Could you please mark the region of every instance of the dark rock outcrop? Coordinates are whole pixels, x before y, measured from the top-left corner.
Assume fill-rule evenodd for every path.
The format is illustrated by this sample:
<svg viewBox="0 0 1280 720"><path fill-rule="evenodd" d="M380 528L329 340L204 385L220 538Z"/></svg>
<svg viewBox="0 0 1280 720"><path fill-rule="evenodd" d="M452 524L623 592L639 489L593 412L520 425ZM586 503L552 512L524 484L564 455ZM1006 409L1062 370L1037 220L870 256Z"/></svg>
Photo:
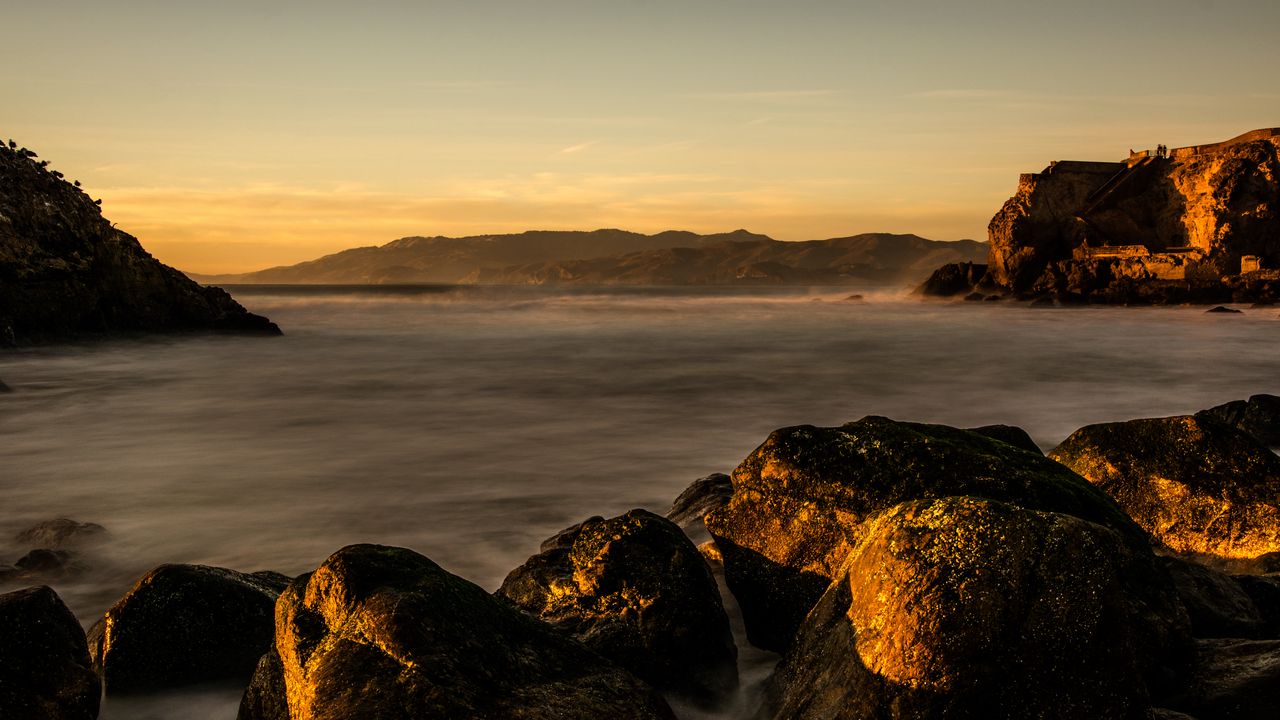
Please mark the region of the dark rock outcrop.
<svg viewBox="0 0 1280 720"><path fill-rule="evenodd" d="M237 716L238 720L291 720L287 699L283 665L276 650L273 646L260 659L248 686L242 698Z"/></svg>
<svg viewBox="0 0 1280 720"><path fill-rule="evenodd" d="M721 473L714 473L695 481L678 496L666 514L666 518L675 523L697 543L709 539L702 519L708 514L725 506L732 497L732 480L728 475Z"/></svg>
<svg viewBox="0 0 1280 720"><path fill-rule="evenodd" d="M634 510L609 520L596 519L576 526L571 533L557 534L553 544L510 573L497 593L519 608L547 622L661 690L671 691L710 707L737 687L736 650L715 578L696 547L674 523L644 510Z"/></svg>
<svg viewBox="0 0 1280 720"><path fill-rule="evenodd" d="M36 342L115 333L199 331L279 334L279 328L266 319L248 312L221 289L200 286L181 273L158 262L142 248L138 241L103 218L96 202L23 151L0 146L0 337L8 344Z"/></svg>
<svg viewBox="0 0 1280 720"><path fill-rule="evenodd" d="M1022 449L1039 454L1043 454L1039 447L1025 430L1016 426L997 424L970 428L970 431L1001 441Z"/></svg>
<svg viewBox="0 0 1280 720"><path fill-rule="evenodd" d="M260 657L271 645L274 627L274 605L277 597L289 579L276 573L244 573L210 566L167 564L150 571L88 631L94 661L109 694L148 692L191 684L223 681L243 684L250 678Z"/></svg>
<svg viewBox="0 0 1280 720"><path fill-rule="evenodd" d="M1267 635L1267 624L1255 603L1239 581L1229 575L1193 562L1171 557L1161 558L1173 581L1190 620L1192 636L1200 638L1259 638Z"/></svg>
<svg viewBox="0 0 1280 720"><path fill-rule="evenodd" d="M18 533L15 538L17 542L32 547L55 549L75 544L89 537L100 535L105 532L105 527L95 523L83 523L65 518L59 518L38 523Z"/></svg>
<svg viewBox="0 0 1280 720"><path fill-rule="evenodd" d="M7 393L12 392L12 388L11 388L0 379L0 393Z"/></svg>
<svg viewBox="0 0 1280 720"><path fill-rule="evenodd" d="M53 590L47 587L37 587L0 595L0 715L7 720L94 720L98 716L101 688L99 680L92 667L84 632L77 620Z"/></svg>
<svg viewBox="0 0 1280 720"><path fill-rule="evenodd" d="M1274 720L1280 705L1280 640L1207 639L1196 641L1191 676L1182 695L1167 702L1169 707L1188 713L1198 720Z"/></svg>
<svg viewBox="0 0 1280 720"><path fill-rule="evenodd" d="M1205 554L1225 558L1253 558L1280 549L1280 459L1249 434L1205 416L1179 416L1092 425L1079 429L1050 453L1050 457L1066 465L1114 497L1127 512L1157 540L1176 552Z"/></svg>
<svg viewBox="0 0 1280 720"><path fill-rule="evenodd" d="M861 521L870 515L908 500L968 494L1010 502L1032 509L1062 512L1115 528L1137 543L1146 545L1146 536L1111 500L1080 477L1046 457L975 432L942 426L899 422L873 416L835 428L799 426L777 430L733 471L734 496L726 507L707 516L706 523L723 555L726 581L740 604L751 643L767 649L784 649L803 618L826 589L848 553L861 537Z"/></svg>
<svg viewBox="0 0 1280 720"><path fill-rule="evenodd" d="M770 684L776 720L883 718L1144 718L1154 690L1161 693L1178 666L1177 651L1186 639L1168 617L1167 597L1143 585L1156 563L1148 548L1137 547L1111 529L1064 514L1040 512L969 496L903 503L867 522L865 534L804 624Z"/></svg>
<svg viewBox="0 0 1280 720"><path fill-rule="evenodd" d="M309 718L372 718L390 720L418 718L551 720L555 719L670 720L674 717L663 699L640 680L542 622L523 613L412 551L385 546L355 545L338 550L315 571L295 579L277 603L275 650L281 659L277 670L269 657L260 664L242 706L241 720L281 719L283 706L294 720Z"/></svg>
<svg viewBox="0 0 1280 720"><path fill-rule="evenodd" d="M917 294L928 296L949 297L972 292L986 274L987 266L983 264L976 264L972 262L962 262L944 265L933 272L916 290Z"/></svg>
<svg viewBox="0 0 1280 720"><path fill-rule="evenodd" d="M1239 400L1226 403L1196 413L1197 416L1208 416L1244 431L1252 435L1264 444L1273 447L1280 446L1280 397L1267 394L1256 394L1245 400Z"/></svg>
<svg viewBox="0 0 1280 720"><path fill-rule="evenodd" d="M1263 624L1262 638L1280 638L1280 575L1232 575L1236 583L1249 598L1258 612Z"/></svg>

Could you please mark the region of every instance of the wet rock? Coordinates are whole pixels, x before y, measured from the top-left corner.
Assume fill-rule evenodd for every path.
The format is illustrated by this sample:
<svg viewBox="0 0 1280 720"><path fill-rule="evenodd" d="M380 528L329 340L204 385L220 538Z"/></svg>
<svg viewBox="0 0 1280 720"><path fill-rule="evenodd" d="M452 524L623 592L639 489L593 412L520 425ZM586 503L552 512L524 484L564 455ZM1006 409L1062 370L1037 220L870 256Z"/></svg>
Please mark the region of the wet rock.
<svg viewBox="0 0 1280 720"><path fill-rule="evenodd" d="M660 690L671 691L710 707L737 687L736 648L714 576L699 551L674 523L644 510L633 510L619 517L582 523L569 540L534 557L508 575L497 594L628 670Z"/></svg>
<svg viewBox="0 0 1280 720"><path fill-rule="evenodd" d="M93 670L83 630L77 620L53 590L47 587L36 587L0 595L0 715L7 720L94 720L98 715L100 699L100 682Z"/></svg>
<svg viewBox="0 0 1280 720"><path fill-rule="evenodd" d="M1251 434L1261 442L1271 447L1280 446L1280 397L1267 394L1252 395L1248 400L1240 400L1213 407L1199 412L1196 416L1209 416Z"/></svg>
<svg viewBox="0 0 1280 720"><path fill-rule="evenodd" d="M1104 494L1059 464L1040 455L975 432L938 425L903 423L873 416L835 428L798 426L777 430L732 473L734 494L728 506L707 516L706 523L724 557L726 582L740 604L751 643L767 649L784 649L803 618L826 589L848 552L860 539L862 519L907 500L968 494L1011 502L1028 508L1064 512L1114 528L1145 547L1146 535Z"/></svg>
<svg viewBox="0 0 1280 720"><path fill-rule="evenodd" d="M1040 512L969 496L907 502L873 518L834 582L810 614L770 683L776 720L831 718L1142 718L1150 704L1149 682L1163 688L1177 663L1170 655L1186 641L1168 617L1172 592L1153 596L1140 578L1153 576L1156 558L1111 529L1064 514Z"/></svg>
<svg viewBox="0 0 1280 720"><path fill-rule="evenodd" d="M1159 542L1180 553L1199 553L1226 558L1251 558L1280 549L1280 459L1247 433L1204 416L1179 416L1092 425L1079 429L1048 455L1074 470L1117 499L1120 505Z"/></svg>
<svg viewBox="0 0 1280 720"><path fill-rule="evenodd" d="M1219 305L1204 311L1208 314L1242 314L1241 310L1226 307Z"/></svg>
<svg viewBox="0 0 1280 720"><path fill-rule="evenodd" d="M696 480L678 496L666 514L666 518L675 523L688 533L690 530L703 531L703 518L708 514L723 507L728 503L732 495L732 480L727 474L715 473Z"/></svg>
<svg viewBox="0 0 1280 720"><path fill-rule="evenodd" d="M94 662L102 676L108 693L119 694L154 691L207 682L247 682L264 652L272 645L275 600L285 585L271 574L249 574L210 566L167 564L150 571L88 631Z"/></svg>
<svg viewBox="0 0 1280 720"><path fill-rule="evenodd" d="M1000 424L991 425L969 428L969 431L977 433L1009 444L1022 449L1039 454L1043 454L1039 447L1025 430L1020 427Z"/></svg>
<svg viewBox="0 0 1280 720"><path fill-rule="evenodd" d="M29 552L15 563L16 567L26 576L63 576L78 568L74 560L76 555L67 550L35 549Z"/></svg>
<svg viewBox="0 0 1280 720"><path fill-rule="evenodd" d="M17 542L32 547L56 549L75 544L87 538L99 535L105 532L105 527L95 523L84 523L65 518L60 518L39 523L18 533L15 538Z"/></svg>
<svg viewBox="0 0 1280 720"><path fill-rule="evenodd" d="M1256 638L1265 636L1266 624L1253 600L1240 584L1229 575L1193 562L1167 556L1162 560L1172 579L1189 617L1192 635L1199 638Z"/></svg>
<svg viewBox="0 0 1280 720"><path fill-rule="evenodd" d="M1207 639L1196 641L1193 669L1184 694L1165 703L1170 707L1190 714L1199 720L1274 720L1280 707L1280 640Z"/></svg>
<svg viewBox="0 0 1280 720"><path fill-rule="evenodd" d="M277 603L275 649L280 657L285 700L292 718L448 718L455 720L510 718L529 720L608 718L615 720L674 718L664 700L642 681L569 638L408 549L355 544L339 550L312 573L296 578ZM272 673L268 659L249 690L260 707L277 712L281 702L261 681ZM241 713L240 720L262 720L263 716Z"/></svg>
<svg viewBox="0 0 1280 720"><path fill-rule="evenodd" d="M1270 575L1234 575L1233 578L1242 590L1249 598L1258 612L1263 624L1261 638L1280 638L1280 576Z"/></svg>
<svg viewBox="0 0 1280 720"><path fill-rule="evenodd" d="M985 265L968 262L946 264L933 272L927 280L917 289L917 293L928 296L950 297L971 291L974 287L985 274L987 269Z"/></svg>

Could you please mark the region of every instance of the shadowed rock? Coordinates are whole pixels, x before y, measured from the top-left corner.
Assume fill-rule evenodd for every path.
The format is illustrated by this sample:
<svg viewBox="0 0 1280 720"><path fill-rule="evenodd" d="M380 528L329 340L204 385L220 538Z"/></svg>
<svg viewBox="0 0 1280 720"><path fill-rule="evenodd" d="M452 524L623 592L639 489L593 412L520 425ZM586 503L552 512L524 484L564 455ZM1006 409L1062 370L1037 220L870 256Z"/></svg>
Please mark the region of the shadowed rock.
<svg viewBox="0 0 1280 720"><path fill-rule="evenodd" d="M559 534L557 543L510 573L497 593L521 609L545 621L662 690L672 691L706 705L713 705L737 686L736 649L715 579L699 551L674 523L643 510L633 510L616 518L589 521L576 527L571 535Z"/></svg>
<svg viewBox="0 0 1280 720"><path fill-rule="evenodd" d="M81 523L64 517L41 522L18 533L15 538L17 542L32 547L55 549L74 544L84 539L104 533L106 528L96 523Z"/></svg>
<svg viewBox="0 0 1280 720"><path fill-rule="evenodd" d="M1150 703L1148 681L1163 683L1171 671L1169 654L1185 640L1169 616L1177 602L1171 590L1153 592L1141 578L1153 577L1155 557L1112 530L1068 515L1027 510L1011 505L966 496L904 503L872 519L837 578L808 617L770 684L776 720L884 718L1143 718Z"/></svg>
<svg viewBox="0 0 1280 720"><path fill-rule="evenodd" d="M0 380L0 393L7 393L12 392L12 388L5 384L3 380ZM1 344L0 347L4 347Z"/></svg>
<svg viewBox="0 0 1280 720"><path fill-rule="evenodd" d="M1201 638L1258 638L1266 636L1267 625L1255 603L1239 582L1231 576L1196 563L1174 558L1161 558L1168 570L1189 617L1192 635Z"/></svg>
<svg viewBox="0 0 1280 720"><path fill-rule="evenodd" d="M1252 602L1263 622L1262 637L1269 638L1280 638L1280 576L1272 575L1233 575L1233 579Z"/></svg>
<svg viewBox="0 0 1280 720"><path fill-rule="evenodd" d="M259 658L271 646L275 600L289 579L276 573L244 573L209 566L168 564L160 566L146 575L88 631L94 662L102 676L108 693L134 693L174 688L189 684L222 681L244 684L253 673Z"/></svg>
<svg viewBox="0 0 1280 720"><path fill-rule="evenodd" d="M1177 552L1200 553L1226 558L1253 558L1280 549L1280 459L1251 435L1206 416L1181 416L1092 425L1079 429L1048 455L1074 470L1108 493L1155 539Z"/></svg>
<svg viewBox="0 0 1280 720"><path fill-rule="evenodd" d="M948 297L970 292L976 286L986 273L987 269L986 265L969 262L945 264L933 272L925 282L917 289L916 293L927 296Z"/></svg>
<svg viewBox="0 0 1280 720"><path fill-rule="evenodd" d="M777 430L733 471L733 498L726 507L707 516L706 522L724 558L726 581L740 604L751 643L767 649L784 649L805 615L824 592L849 551L861 537L861 521L869 515L908 500L959 495L973 495L1011 502L1028 508L1064 512L1117 529L1134 542L1145 546L1147 536L1104 494L1061 465L1040 455L975 432L943 426L899 422L872 416L836 428L800 426Z"/></svg>
<svg viewBox="0 0 1280 720"><path fill-rule="evenodd" d="M679 495L666 514L666 518L684 529L701 524L703 518L708 514L721 508L729 502L733 492L731 476L721 473L714 473L695 481Z"/></svg>
<svg viewBox="0 0 1280 720"><path fill-rule="evenodd" d="M298 577L280 597L276 610L275 650L281 660L278 666L269 658L260 663L242 706L241 720L277 719L344 718L388 720L425 718L547 720L555 719L670 720L674 717L660 696L638 679L578 643L408 549L355 544L338 551L312 573Z"/></svg>
<svg viewBox="0 0 1280 720"><path fill-rule="evenodd" d="M93 670L83 630L77 620L53 590L47 587L37 587L0 595L0 715L7 720L94 720L98 716L101 685Z"/></svg>
<svg viewBox="0 0 1280 720"><path fill-rule="evenodd" d="M1016 426L997 424L977 427L968 430L1009 444L1022 449L1039 454L1043 454L1039 447L1025 430Z"/></svg>
<svg viewBox="0 0 1280 720"><path fill-rule="evenodd" d="M1240 400L1227 403L1199 412L1196 416L1209 416L1252 435L1264 444L1273 447L1280 446L1280 397L1266 394L1252 395L1248 400Z"/></svg>
<svg viewBox="0 0 1280 720"><path fill-rule="evenodd" d="M1280 640L1213 639L1196 641L1192 671L1183 695L1166 703L1169 707L1188 713L1198 720L1274 720L1280 707Z"/></svg>

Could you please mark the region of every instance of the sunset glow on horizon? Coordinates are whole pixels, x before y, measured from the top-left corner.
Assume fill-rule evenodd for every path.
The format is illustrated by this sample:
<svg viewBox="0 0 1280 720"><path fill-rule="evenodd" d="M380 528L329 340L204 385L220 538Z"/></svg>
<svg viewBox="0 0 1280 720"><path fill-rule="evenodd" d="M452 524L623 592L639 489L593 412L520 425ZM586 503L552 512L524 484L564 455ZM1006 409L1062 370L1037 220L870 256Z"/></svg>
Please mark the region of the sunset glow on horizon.
<svg viewBox="0 0 1280 720"><path fill-rule="evenodd" d="M1119 1L1038 7L1004 0L952 3L710 1L414 3L90 2L69 0L5 8L9 35L0 50L5 101L0 136L30 148L103 202L103 213L165 262L192 272L242 272L413 235L468 235L541 229L723 232L741 227L784 240L820 239L869 232L909 232L935 239L984 239L987 221L1016 185L1018 173L1036 171L1054 159L1121 160L1129 149L1209 143L1280 122L1280 94L1268 77L1280 63L1280 6L1270 0Z"/></svg>

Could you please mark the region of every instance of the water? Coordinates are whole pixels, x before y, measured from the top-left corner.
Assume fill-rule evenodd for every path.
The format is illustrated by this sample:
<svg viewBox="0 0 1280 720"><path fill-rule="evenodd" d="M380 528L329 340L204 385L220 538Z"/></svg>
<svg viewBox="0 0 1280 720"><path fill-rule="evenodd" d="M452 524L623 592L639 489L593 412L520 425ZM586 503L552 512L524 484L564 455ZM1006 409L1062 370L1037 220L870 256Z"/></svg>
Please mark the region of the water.
<svg viewBox="0 0 1280 720"><path fill-rule="evenodd" d="M662 512L690 481L711 472L728 472L775 428L798 423L837 424L870 414L964 426L998 423L1022 425L1047 450L1084 423L1184 413L1259 392L1276 392L1277 310L1248 310L1244 315L1206 315L1201 308L1039 310L992 303L927 304L889 292L868 293L864 302L839 302L850 290L559 290L467 287L404 289L238 289L241 302L278 322L287 334L277 339L200 337L25 349L2 356L0 376L18 392L0 396L0 563L14 561L27 549L12 542L13 534L39 520L65 516L107 526L108 537L84 550L85 574L51 583L88 626L143 573L161 562L190 562L294 574L308 571L345 543L375 542L407 546L491 590L551 532L594 514L611 515L639 506ZM235 694L210 692L139 705L111 704L106 717L234 717Z"/></svg>

